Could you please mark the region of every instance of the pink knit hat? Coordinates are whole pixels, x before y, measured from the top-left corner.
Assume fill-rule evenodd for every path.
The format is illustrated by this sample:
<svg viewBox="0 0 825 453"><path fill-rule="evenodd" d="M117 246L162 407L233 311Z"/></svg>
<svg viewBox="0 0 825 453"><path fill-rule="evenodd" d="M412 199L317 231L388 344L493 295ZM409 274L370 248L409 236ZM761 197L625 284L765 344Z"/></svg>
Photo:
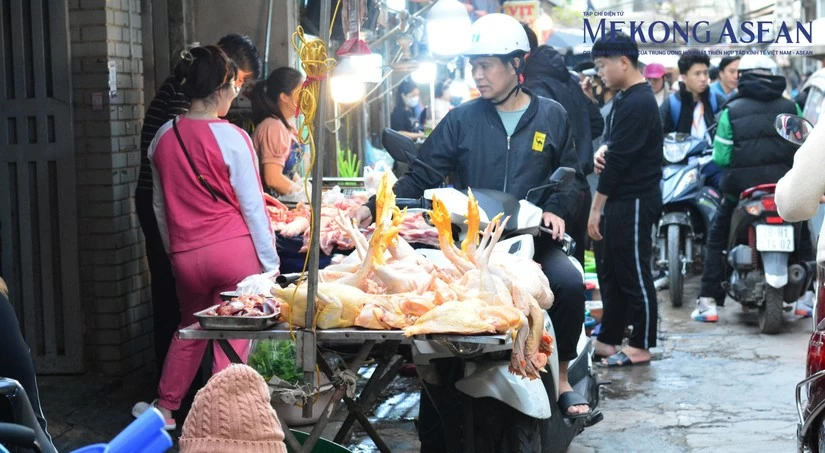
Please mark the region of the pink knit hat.
<svg viewBox="0 0 825 453"><path fill-rule="evenodd" d="M181 453L286 453L283 430L270 401L270 396L266 382L255 370L245 365L232 365L211 378L203 389L198 392L191 409L183 425L182 436L179 441Z"/></svg>

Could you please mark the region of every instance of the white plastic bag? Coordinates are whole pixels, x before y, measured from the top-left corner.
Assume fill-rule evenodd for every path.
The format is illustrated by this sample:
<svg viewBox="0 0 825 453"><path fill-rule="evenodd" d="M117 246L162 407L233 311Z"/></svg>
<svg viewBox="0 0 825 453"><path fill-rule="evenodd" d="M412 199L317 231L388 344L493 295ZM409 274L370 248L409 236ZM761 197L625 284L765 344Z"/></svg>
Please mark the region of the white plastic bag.
<svg viewBox="0 0 825 453"><path fill-rule="evenodd" d="M272 292L272 289L276 287L275 278L280 272L276 270L265 273L252 275L247 277L239 283L238 283L236 291L240 294L253 295L262 295L271 296Z"/></svg>
<svg viewBox="0 0 825 453"><path fill-rule="evenodd" d="M392 166L383 161L379 161L372 167L364 167L364 183L366 190L372 194L377 193L378 186L385 173L390 173L389 183L391 188L397 180L397 178L392 172Z"/></svg>
<svg viewBox="0 0 825 453"><path fill-rule="evenodd" d="M285 195L281 195L278 199L283 202L292 203L296 203L301 202L308 203L311 196L312 190L312 184L308 181L306 181L306 185L309 192L305 192L304 185L304 181L299 179L296 183L295 189Z"/></svg>

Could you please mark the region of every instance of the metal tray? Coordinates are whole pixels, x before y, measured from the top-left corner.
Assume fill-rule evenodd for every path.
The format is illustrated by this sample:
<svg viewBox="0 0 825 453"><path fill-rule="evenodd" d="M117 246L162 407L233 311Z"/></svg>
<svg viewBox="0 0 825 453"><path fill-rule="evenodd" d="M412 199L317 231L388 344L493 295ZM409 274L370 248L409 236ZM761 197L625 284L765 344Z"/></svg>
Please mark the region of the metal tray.
<svg viewBox="0 0 825 453"><path fill-rule="evenodd" d="M206 312L214 309L220 305L215 305L204 310L194 313L194 315L198 320L201 327L208 330L264 330L276 325L281 313L275 313L271 315L254 317L238 316L221 316L207 315Z"/></svg>

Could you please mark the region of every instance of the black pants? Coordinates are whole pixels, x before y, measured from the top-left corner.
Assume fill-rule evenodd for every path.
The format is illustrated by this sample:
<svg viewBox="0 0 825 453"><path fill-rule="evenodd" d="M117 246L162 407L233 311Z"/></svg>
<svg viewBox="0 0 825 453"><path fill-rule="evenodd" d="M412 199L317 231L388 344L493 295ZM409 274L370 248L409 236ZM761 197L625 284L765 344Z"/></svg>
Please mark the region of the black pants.
<svg viewBox="0 0 825 453"><path fill-rule="evenodd" d="M22 411L26 419L18 421L34 429L35 423L41 427L43 433L37 433L43 452L55 452L51 439L47 432L47 425L40 402L34 367L31 357L29 348L24 339L15 313L9 301L0 293L0 344L3 350L0 354L0 376L18 381L25 391L31 405L32 411Z"/></svg>
<svg viewBox="0 0 825 453"><path fill-rule="evenodd" d="M552 321L556 336L556 345L559 361L568 361L577 357L576 347L583 326L584 318L585 287L582 275L556 243L548 236L541 236L535 240L535 252L534 260L540 264L550 283L554 296L554 304L548 312Z"/></svg>
<svg viewBox="0 0 825 453"><path fill-rule="evenodd" d="M725 271L726 265L723 252L727 249L730 233L732 216L738 203L737 197L725 194L719 210L715 215L708 238L704 260L704 266L701 284L700 297L710 297L714 299L719 307L724 305L726 295L722 285L725 279ZM802 222L802 238L797 247L797 253L800 259L807 261L814 261L813 242L811 236L808 222Z"/></svg>
<svg viewBox="0 0 825 453"><path fill-rule="evenodd" d="M735 198L731 199L725 194L721 205L715 216L709 233L705 252L703 272L701 282L700 297L712 297L720 307L725 304L725 292L722 286L724 279L725 266L723 252L726 248L729 238L732 215L738 202Z"/></svg>
<svg viewBox="0 0 825 453"><path fill-rule="evenodd" d="M573 256L584 266L585 243L587 239L587 226L592 198L589 187L587 187L577 194L576 206L577 210L571 217L570 221L566 226L566 230L576 244L575 252Z"/></svg>
<svg viewBox="0 0 825 453"><path fill-rule="evenodd" d="M153 310L153 319L155 350L155 356L159 369L163 365L170 344L180 322L180 308L170 261L164 249L152 203L153 193L149 190L137 189L135 195L136 213L145 237L145 245L148 264L151 277L151 286Z"/></svg>
<svg viewBox="0 0 825 453"><path fill-rule="evenodd" d="M656 293L651 272L650 259L652 248L651 228L661 213L661 195L657 194L649 197L625 200L608 201L604 211L602 232L603 240L599 270L600 289L604 304L604 312L598 341L612 345L622 344L626 326L631 324L633 328L629 340L629 345L634 348L649 349L656 346L657 323L658 319Z"/></svg>

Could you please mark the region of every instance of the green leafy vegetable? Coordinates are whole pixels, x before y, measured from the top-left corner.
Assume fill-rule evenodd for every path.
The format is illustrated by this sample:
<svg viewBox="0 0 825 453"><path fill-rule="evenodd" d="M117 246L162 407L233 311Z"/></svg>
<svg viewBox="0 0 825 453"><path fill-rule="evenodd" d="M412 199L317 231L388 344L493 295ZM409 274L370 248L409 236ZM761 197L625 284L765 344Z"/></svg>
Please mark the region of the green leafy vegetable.
<svg viewBox="0 0 825 453"><path fill-rule="evenodd" d="M250 356L248 362L249 366L256 370L268 381L274 376L277 376L285 381L294 384L299 384L303 378L302 370L296 365L296 346L294 342L290 341L283 341L265 340L258 343L255 350Z"/></svg>
<svg viewBox="0 0 825 453"><path fill-rule="evenodd" d="M347 150L339 150L337 154L338 164L338 171L339 177L350 178L358 177L360 170L360 163L357 155L350 150L346 149Z"/></svg>

